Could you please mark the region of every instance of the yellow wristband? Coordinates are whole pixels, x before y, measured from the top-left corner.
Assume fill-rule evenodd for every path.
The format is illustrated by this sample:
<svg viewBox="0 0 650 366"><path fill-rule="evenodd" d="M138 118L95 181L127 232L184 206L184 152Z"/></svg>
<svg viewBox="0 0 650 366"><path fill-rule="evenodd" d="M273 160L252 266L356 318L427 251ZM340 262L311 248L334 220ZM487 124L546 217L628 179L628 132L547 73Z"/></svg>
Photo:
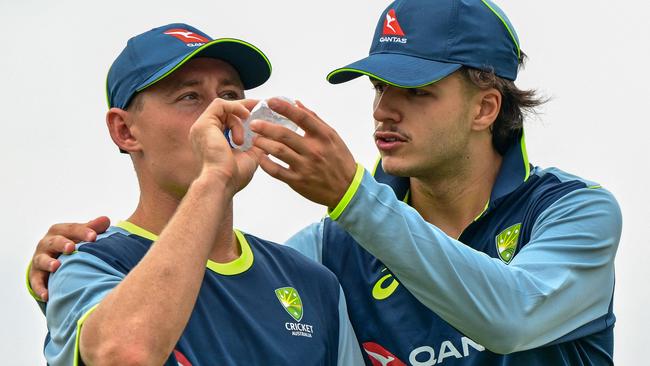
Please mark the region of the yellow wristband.
<svg viewBox="0 0 650 366"><path fill-rule="evenodd" d="M333 210L329 211L328 209L328 213L331 219L336 221L340 216L348 205L357 191L361 183L365 170L361 164L357 163L356 172L350 185L345 193L343 197Z"/></svg>

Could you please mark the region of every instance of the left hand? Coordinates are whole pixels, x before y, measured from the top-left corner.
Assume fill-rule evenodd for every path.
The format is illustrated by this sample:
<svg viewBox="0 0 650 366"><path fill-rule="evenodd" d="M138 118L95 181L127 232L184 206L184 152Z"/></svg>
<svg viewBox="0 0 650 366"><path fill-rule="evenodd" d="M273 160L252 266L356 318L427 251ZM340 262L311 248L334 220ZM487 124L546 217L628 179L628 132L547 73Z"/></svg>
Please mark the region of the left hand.
<svg viewBox="0 0 650 366"><path fill-rule="evenodd" d="M273 177L286 183L295 191L311 201L333 208L337 205L344 195L352 181L356 171L356 164L354 158L345 144L337 133L313 112L299 102L297 107L274 97L268 101L269 107L293 121L305 132L304 137L284 127L260 120L251 123L251 129L259 135L254 141L254 145L284 162L289 166L286 168L270 160L268 156L261 157L260 165L263 170Z"/></svg>

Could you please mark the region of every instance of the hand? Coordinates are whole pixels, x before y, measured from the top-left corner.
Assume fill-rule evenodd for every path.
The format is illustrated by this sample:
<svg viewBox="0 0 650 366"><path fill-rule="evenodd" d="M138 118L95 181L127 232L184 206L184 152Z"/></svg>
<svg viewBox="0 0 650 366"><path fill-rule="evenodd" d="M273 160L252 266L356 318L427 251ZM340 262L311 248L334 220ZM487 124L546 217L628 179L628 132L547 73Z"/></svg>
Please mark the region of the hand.
<svg viewBox="0 0 650 366"><path fill-rule="evenodd" d="M336 132L313 112L297 101L298 108L284 101L275 98L268 101L270 108L290 119L306 132L304 137L286 128L263 121L255 121L251 123L251 129L260 135L253 141L255 146L285 162L290 167L286 168L272 161L266 156L260 157L260 165L264 171L273 177L286 183L294 190L306 198L314 202L325 205L331 209L337 205L344 195L352 181L356 171L356 163L348 148Z"/></svg>
<svg viewBox="0 0 650 366"><path fill-rule="evenodd" d="M241 120L247 118L257 101L253 100L229 101L221 99L215 99L202 114L193 125L190 131L190 137L195 155L202 163L202 173L215 173L227 183L232 183L235 192L239 191L249 183L258 165L259 159L262 154L261 150L254 148L244 152L231 148L224 136L223 132L225 128L230 128L232 132L232 138L235 143L239 144L243 143L244 129Z"/></svg>
<svg viewBox="0 0 650 366"><path fill-rule="evenodd" d="M62 223L51 226L47 233L39 242L35 251L29 273L29 279L30 285L34 292L44 301L48 301L48 295L47 284L50 273L54 273L58 269L61 264L57 258L62 254L71 254L75 249L75 243L83 241L92 242L96 240L97 235L106 231L110 224L110 218L102 216L83 224L81 223Z"/></svg>

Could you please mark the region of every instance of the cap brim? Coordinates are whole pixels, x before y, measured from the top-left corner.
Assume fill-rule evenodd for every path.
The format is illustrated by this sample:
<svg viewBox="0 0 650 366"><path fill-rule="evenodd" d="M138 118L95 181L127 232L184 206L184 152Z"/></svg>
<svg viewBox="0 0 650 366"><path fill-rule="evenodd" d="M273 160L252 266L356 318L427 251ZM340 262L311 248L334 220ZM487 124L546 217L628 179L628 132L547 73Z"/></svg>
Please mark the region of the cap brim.
<svg viewBox="0 0 650 366"><path fill-rule="evenodd" d="M190 60L196 57L209 57L223 60L233 66L237 71L245 89L251 89L261 85L269 79L272 69L271 63L263 52L253 45L241 40L229 38L223 38L211 41L187 54L178 57L170 62L142 83L137 88L138 92L161 80Z"/></svg>
<svg viewBox="0 0 650 366"><path fill-rule="evenodd" d="M377 53L338 69L331 72L327 75L327 79L330 83L335 84L346 82L364 75L380 80L388 84L403 88L413 88L420 87L431 84L449 75L463 66L461 64L445 63L416 57L399 54L389 53Z"/></svg>

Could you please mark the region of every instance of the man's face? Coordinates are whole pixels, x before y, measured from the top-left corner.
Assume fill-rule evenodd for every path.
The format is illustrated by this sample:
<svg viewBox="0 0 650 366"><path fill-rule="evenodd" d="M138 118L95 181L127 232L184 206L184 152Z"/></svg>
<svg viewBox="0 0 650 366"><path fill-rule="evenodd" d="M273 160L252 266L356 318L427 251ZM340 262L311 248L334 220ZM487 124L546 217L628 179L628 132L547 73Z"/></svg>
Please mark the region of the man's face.
<svg viewBox="0 0 650 366"><path fill-rule="evenodd" d="M178 198L182 198L193 179L198 175L200 167L193 154L188 136L191 126L215 97L231 100L243 99L244 95L243 86L235 69L226 62L211 58L196 58L188 62L161 81L141 92L141 107L128 110L132 125L132 132L141 144L142 150L138 157L141 161L138 169L145 169L158 187Z"/></svg>
<svg viewBox="0 0 650 366"><path fill-rule="evenodd" d="M465 82L457 72L437 82L421 88L407 89L390 86L377 80L371 80L377 93L374 101L375 143L381 153L383 170L392 175L425 178L453 174L459 163L468 158L468 145L470 140L472 100Z"/></svg>

